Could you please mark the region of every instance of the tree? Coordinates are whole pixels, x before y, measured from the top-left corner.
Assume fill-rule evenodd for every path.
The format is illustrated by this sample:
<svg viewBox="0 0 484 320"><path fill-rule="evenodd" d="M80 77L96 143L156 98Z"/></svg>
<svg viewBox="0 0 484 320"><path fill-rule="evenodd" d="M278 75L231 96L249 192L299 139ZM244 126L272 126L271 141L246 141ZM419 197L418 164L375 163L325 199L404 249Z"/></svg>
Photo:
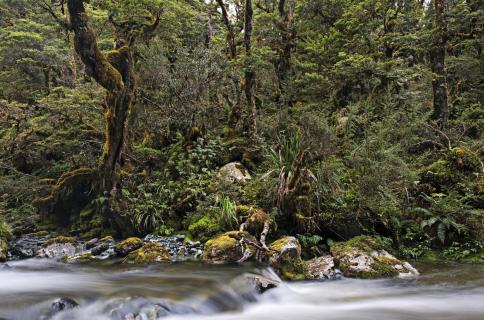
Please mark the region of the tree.
<svg viewBox="0 0 484 320"><path fill-rule="evenodd" d="M133 99L136 84L133 55L131 48L138 34L142 32L145 34L154 31L159 21L159 15L153 24L147 25L128 21L116 23L110 15L110 19L116 30L114 44L114 50L105 55L99 49L96 37L89 25L88 18L83 0L68 0L67 5L70 21L69 27L74 33L74 39L75 49L85 66L86 73L97 81L101 86L107 90L105 116L105 142L99 163L100 189L115 195L117 182L116 167L120 159L128 129L127 121Z"/></svg>
<svg viewBox="0 0 484 320"><path fill-rule="evenodd" d="M449 115L448 95L447 72L445 62L447 38L448 38L447 31L448 0L434 0L435 16L435 32L432 47L430 53L431 65L431 69L434 74L434 78L432 82L433 94L433 111L432 118L438 120L440 127L444 128L447 126Z"/></svg>
<svg viewBox="0 0 484 320"><path fill-rule="evenodd" d="M245 79L245 92L248 108L247 129L249 137L254 141L257 134L256 114L257 115L255 100L255 96L256 74L251 59L252 55L251 48L253 25L253 5L252 0L246 0L244 26L244 42L246 54Z"/></svg>

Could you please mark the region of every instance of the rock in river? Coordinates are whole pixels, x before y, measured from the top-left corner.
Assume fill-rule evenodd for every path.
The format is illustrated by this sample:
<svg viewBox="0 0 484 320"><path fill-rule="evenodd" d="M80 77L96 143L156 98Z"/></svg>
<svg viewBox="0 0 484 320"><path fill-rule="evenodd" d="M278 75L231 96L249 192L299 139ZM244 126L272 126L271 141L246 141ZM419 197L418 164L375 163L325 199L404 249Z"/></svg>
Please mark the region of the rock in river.
<svg viewBox="0 0 484 320"><path fill-rule="evenodd" d="M306 262L305 269L306 269L305 274L307 279L316 280L329 280L338 278L338 274L335 269L334 258L330 255L326 255L314 258Z"/></svg>
<svg viewBox="0 0 484 320"><path fill-rule="evenodd" d="M206 261L217 264L226 263L234 263L243 258L245 253L255 253L255 248L251 247L250 243L257 243L256 239L247 232L234 231L230 231L217 236L206 242L205 246L205 250L202 257Z"/></svg>
<svg viewBox="0 0 484 320"><path fill-rule="evenodd" d="M331 246L331 252L337 264L345 277L364 278L372 278L395 277L395 276L406 277L414 276L418 275L418 271L407 262L401 261L386 251L385 246L382 242L372 237L366 236L359 236L344 242L337 243Z"/></svg>
<svg viewBox="0 0 484 320"><path fill-rule="evenodd" d="M50 239L44 242L41 247L37 252L37 256L44 258L59 258L67 256L73 256L76 252L76 246L75 248L76 241L73 237L69 237L60 236L55 238Z"/></svg>
<svg viewBox="0 0 484 320"><path fill-rule="evenodd" d="M129 253L126 257L124 261L126 263L136 263L141 264L152 263L169 262L171 261L171 257L169 253L165 247L159 244L152 242L150 242L145 244L140 248L136 250Z"/></svg>
<svg viewBox="0 0 484 320"><path fill-rule="evenodd" d="M119 255L121 256L125 256L131 252L138 249L143 246L143 240L139 238L135 237L130 237L118 243L115 248L115 252Z"/></svg>

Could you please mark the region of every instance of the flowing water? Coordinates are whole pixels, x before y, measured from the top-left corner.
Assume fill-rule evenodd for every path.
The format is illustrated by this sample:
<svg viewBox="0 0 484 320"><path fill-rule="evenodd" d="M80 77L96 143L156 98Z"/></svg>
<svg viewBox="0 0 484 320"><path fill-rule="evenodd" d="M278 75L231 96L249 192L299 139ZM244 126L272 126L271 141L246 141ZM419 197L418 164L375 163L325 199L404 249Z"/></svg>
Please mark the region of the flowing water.
<svg viewBox="0 0 484 320"><path fill-rule="evenodd" d="M87 320L116 319L148 319L153 315L153 306L157 306L157 315L169 320L212 319L276 320L291 319L303 320L314 319L352 319L385 320L400 319L471 320L484 319L484 266L474 265L417 265L422 274L419 278L411 280L396 279L376 280L363 280L345 279L322 282L299 282L285 283L260 295L244 280L249 273L271 277L275 276L270 269L260 269L254 266L211 266L193 262L188 262L146 267L128 267L113 263L90 265L68 265L40 259L11 262L9 268L0 267L0 319L17 320L58 319ZM79 307L50 316L46 316L53 300L60 297L70 297L79 303Z"/></svg>

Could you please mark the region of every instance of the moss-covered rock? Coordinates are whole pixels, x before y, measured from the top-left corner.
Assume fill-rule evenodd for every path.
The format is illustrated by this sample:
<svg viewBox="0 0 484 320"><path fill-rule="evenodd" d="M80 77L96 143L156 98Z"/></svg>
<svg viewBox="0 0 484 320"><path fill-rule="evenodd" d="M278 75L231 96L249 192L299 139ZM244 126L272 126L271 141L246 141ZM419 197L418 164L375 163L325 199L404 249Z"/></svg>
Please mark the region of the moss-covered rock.
<svg viewBox="0 0 484 320"><path fill-rule="evenodd" d="M129 253L124 260L123 263L128 263L145 264L165 262L171 262L171 257L167 249L162 245L152 242L148 242L138 249Z"/></svg>
<svg viewBox="0 0 484 320"><path fill-rule="evenodd" d="M283 278L291 280L301 280L305 279L305 275L306 263L301 258L301 247L298 241L295 237L287 236L277 240L270 244L268 248L269 264L276 269Z"/></svg>
<svg viewBox="0 0 484 320"><path fill-rule="evenodd" d="M372 237L366 236L358 236L346 242L342 242L332 245L330 249L336 263L342 272L346 277L363 278L377 278L401 276L413 276L418 274L417 270L412 267L408 262L403 262L393 256L386 251L384 243Z"/></svg>
<svg viewBox="0 0 484 320"><path fill-rule="evenodd" d="M88 252L84 252L84 253L77 254L72 256L65 256L65 259L64 257L63 262L70 263L84 263L91 262L97 260L92 254Z"/></svg>
<svg viewBox="0 0 484 320"><path fill-rule="evenodd" d="M135 237L130 237L118 243L115 248L115 252L119 255L121 256L125 256L131 252L140 248L143 246L143 240L139 238Z"/></svg>
<svg viewBox="0 0 484 320"><path fill-rule="evenodd" d="M49 246L53 244L73 244L77 243L76 239L72 237L64 236L58 236L47 240L44 242L43 242L42 246L45 247Z"/></svg>
<svg viewBox="0 0 484 320"><path fill-rule="evenodd" d="M269 261L270 265L275 266L286 263L290 263L297 259L301 259L301 247L298 241L295 237L287 236L277 240L270 244L269 249L269 253L270 257Z"/></svg>
<svg viewBox="0 0 484 320"><path fill-rule="evenodd" d="M243 257L247 250L255 252L255 248L250 245L250 243L257 243L256 239L247 232L234 231L230 231L217 236L206 242L204 251L202 258L206 261L213 263L234 263L239 261Z"/></svg>

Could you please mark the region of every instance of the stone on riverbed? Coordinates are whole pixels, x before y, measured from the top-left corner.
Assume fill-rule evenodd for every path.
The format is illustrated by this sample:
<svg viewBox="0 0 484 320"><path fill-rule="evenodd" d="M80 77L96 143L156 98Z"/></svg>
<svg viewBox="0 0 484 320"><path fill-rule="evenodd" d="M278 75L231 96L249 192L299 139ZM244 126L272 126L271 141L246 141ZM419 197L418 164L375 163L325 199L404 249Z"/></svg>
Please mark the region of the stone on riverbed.
<svg viewBox="0 0 484 320"><path fill-rule="evenodd" d="M76 253L76 249L75 245L76 241L73 237L69 237L60 236L55 238L50 239L44 242L41 247L37 252L37 256L44 258L59 258L67 256L72 256Z"/></svg>
<svg viewBox="0 0 484 320"><path fill-rule="evenodd" d="M275 268L280 274L284 278L291 280L301 280L305 278L304 271L305 264L301 258L301 246L296 238L291 236L285 236L275 241L269 245L268 256L269 254L269 265Z"/></svg>
<svg viewBox="0 0 484 320"><path fill-rule="evenodd" d="M338 278L338 274L335 269L334 258L330 255L325 255L323 256L314 258L306 262L305 266L305 270L306 279L315 280L329 280Z"/></svg>
<svg viewBox="0 0 484 320"><path fill-rule="evenodd" d="M72 299L68 298L59 298L54 301L51 306L50 309L47 314L43 319L47 319L46 320L54 318L55 316L61 312L74 309L79 307L78 303Z"/></svg>
<svg viewBox="0 0 484 320"><path fill-rule="evenodd" d="M396 258L385 250L385 245L380 241L372 237L366 236L358 236L346 242L337 243L331 246L331 252L338 266L346 277L361 278L379 278L400 276L405 277L414 276L418 275L418 271L407 262L403 262Z"/></svg>
<svg viewBox="0 0 484 320"><path fill-rule="evenodd" d="M237 262L244 257L244 253L248 250L253 254L257 250L249 244L253 243L257 243L257 241L253 236L246 232L234 231L230 231L217 236L206 242L205 246L205 250L202 256L202 258L206 261L217 264L226 263L233 263Z"/></svg>
<svg viewBox="0 0 484 320"><path fill-rule="evenodd" d="M131 252L138 249L143 246L143 240L139 238L135 237L130 237L118 243L115 248L115 251L118 255L122 256L126 256L127 255Z"/></svg>
<svg viewBox="0 0 484 320"><path fill-rule="evenodd" d="M15 260L16 259L30 258L35 256L39 248L44 242L48 240L49 236L48 232L39 232L35 233L27 234L14 239L9 243L11 259Z"/></svg>
<svg viewBox="0 0 484 320"><path fill-rule="evenodd" d="M301 247L298 241L295 237L290 236L286 236L277 240L270 244L269 249L269 256L270 254L269 263L271 266L275 266L286 263L291 263L295 260L301 260Z"/></svg>
<svg viewBox="0 0 484 320"><path fill-rule="evenodd" d="M96 256L100 259L105 259L113 257L116 255L115 248L115 242L114 240L110 235L99 240L92 244L93 246L91 249L91 255Z"/></svg>
<svg viewBox="0 0 484 320"><path fill-rule="evenodd" d="M152 242L150 242L145 244L140 248L136 250L129 253L123 262L126 263L130 263L145 264L150 263L171 262L171 257L169 253L165 247L159 244Z"/></svg>

